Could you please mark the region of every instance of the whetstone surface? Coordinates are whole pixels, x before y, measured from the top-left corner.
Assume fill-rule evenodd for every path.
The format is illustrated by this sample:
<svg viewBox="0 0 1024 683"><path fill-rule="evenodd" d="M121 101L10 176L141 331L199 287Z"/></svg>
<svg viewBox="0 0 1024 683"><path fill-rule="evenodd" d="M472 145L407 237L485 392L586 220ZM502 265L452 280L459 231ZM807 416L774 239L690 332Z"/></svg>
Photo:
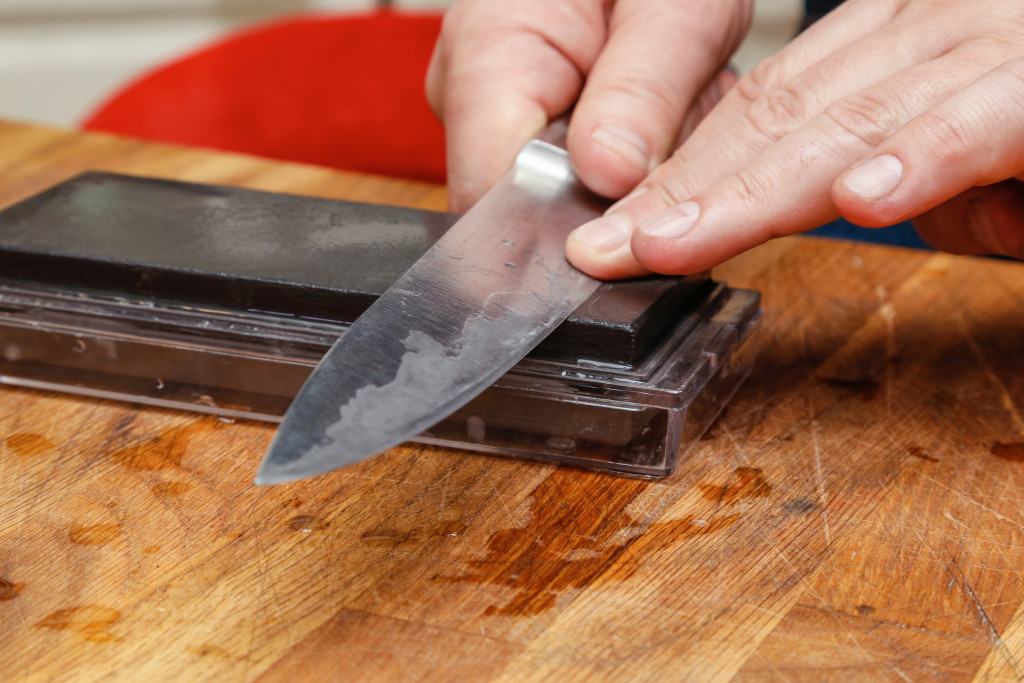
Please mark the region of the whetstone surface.
<svg viewBox="0 0 1024 683"><path fill-rule="evenodd" d="M456 214L366 203L346 202L222 186L89 171L0 212L0 277L77 290L92 289L127 296L188 303L195 307L223 307L351 323L391 285L460 217ZM635 364L669 326L692 310L695 301L711 288L703 275L688 278L648 277L621 283L605 283L541 344L536 353L550 357Z"/></svg>

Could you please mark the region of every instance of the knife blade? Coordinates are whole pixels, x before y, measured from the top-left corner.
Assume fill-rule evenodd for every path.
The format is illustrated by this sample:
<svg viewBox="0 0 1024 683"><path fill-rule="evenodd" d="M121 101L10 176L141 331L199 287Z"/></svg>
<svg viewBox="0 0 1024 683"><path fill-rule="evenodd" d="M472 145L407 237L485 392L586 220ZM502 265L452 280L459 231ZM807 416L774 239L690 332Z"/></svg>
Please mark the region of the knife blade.
<svg viewBox="0 0 1024 683"><path fill-rule="evenodd" d="M290 406L258 470L256 484L281 483L326 472L369 458L422 432L470 401L519 361L593 293L600 282L571 267L564 256L564 241L572 229L604 212L608 203L587 190L575 175L565 149L566 120L554 122L519 152L512 169L351 325L320 361Z"/></svg>

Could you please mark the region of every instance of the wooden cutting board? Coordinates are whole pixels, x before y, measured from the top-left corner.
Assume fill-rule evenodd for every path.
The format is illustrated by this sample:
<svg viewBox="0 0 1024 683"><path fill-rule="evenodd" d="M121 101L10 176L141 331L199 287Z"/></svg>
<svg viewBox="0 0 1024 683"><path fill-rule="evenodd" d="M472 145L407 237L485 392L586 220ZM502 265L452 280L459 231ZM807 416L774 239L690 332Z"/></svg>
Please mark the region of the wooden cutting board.
<svg viewBox="0 0 1024 683"><path fill-rule="evenodd" d="M795 237L763 246L719 268L719 278L763 291L766 311L759 364L730 407L675 475L665 480L638 480L410 444L329 476L272 488L250 485L273 427L17 388L0 388L0 680L684 680L1017 680L1024 671L1024 271L1020 264ZM442 188L216 153L3 123L0 127L0 205L7 205L85 169L96 169L436 209L445 207Z"/></svg>

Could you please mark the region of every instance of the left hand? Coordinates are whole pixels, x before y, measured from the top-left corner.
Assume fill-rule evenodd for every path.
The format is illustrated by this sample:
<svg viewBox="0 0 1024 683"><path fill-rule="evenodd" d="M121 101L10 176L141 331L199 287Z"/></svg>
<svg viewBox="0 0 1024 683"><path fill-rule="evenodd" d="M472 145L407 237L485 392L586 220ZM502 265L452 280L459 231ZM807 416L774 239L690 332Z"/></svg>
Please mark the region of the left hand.
<svg viewBox="0 0 1024 683"><path fill-rule="evenodd" d="M599 278L621 278L652 272L679 274L702 271L769 239L808 230L841 216L863 226L880 227L912 218L923 237L935 247L957 253L997 253L1024 258L1024 186L1014 178L1024 178L1024 2L1014 0L848 0L738 82L673 155L603 217L580 228L569 237L566 254L575 266Z"/></svg>

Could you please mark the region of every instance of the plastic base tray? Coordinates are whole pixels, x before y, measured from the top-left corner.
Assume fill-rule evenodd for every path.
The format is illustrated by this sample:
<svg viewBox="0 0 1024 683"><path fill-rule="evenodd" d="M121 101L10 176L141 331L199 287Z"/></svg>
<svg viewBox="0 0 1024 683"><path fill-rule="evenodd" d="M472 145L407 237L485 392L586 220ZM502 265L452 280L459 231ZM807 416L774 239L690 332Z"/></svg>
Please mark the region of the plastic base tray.
<svg viewBox="0 0 1024 683"><path fill-rule="evenodd" d="M337 284L238 272L254 265L243 254L261 250L261 224L282 218L251 211L255 202L279 202L290 211L343 215L353 230L366 225L361 216L385 217L389 229L416 235L399 258L389 253L387 262L414 260L453 218L443 214L102 174L88 174L0 213L0 383L17 385L265 421L278 421L318 360L354 318L389 283L385 280L359 290L354 305L351 282L339 294ZM565 324L551 344L528 357L470 403L418 437L418 441L503 455L557 461L639 475L664 476L675 470L679 457L697 441L749 373L756 351L761 297L755 292L733 289L700 277L606 285ZM212 197L220 207L236 201L253 225L251 235L230 235L246 245L232 268L210 267L211 253L197 254L182 234L196 229L195 220L179 204L201 205ZM166 257L123 246L149 228L124 207L139 187L150 193L155 185L158 197L145 196L147 206L160 206L160 187L176 194L160 212L160 220L182 222L177 249ZM229 244L218 226L238 232L239 222L213 220L196 235L208 244ZM316 255L310 247L307 270L316 275ZM347 222L334 220L331 228L345 233ZM174 262L184 254L191 259L185 268ZM337 254L326 260L338 268ZM425 224L434 236L422 237Z"/></svg>

